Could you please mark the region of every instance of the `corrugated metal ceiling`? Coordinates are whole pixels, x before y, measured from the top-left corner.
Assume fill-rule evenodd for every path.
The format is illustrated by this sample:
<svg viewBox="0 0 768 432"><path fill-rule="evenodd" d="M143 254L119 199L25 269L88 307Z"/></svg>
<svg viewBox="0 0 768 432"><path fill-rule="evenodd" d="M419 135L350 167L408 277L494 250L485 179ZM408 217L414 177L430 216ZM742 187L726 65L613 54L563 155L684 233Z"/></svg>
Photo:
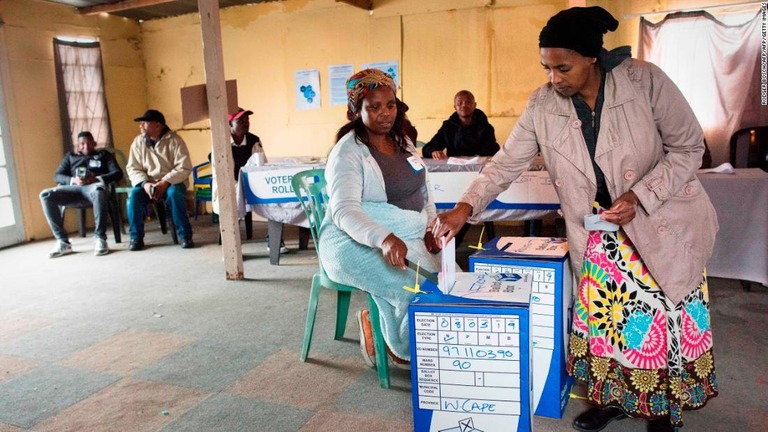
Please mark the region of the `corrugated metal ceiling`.
<svg viewBox="0 0 768 432"><path fill-rule="evenodd" d="M139 5L139 7L133 7L129 9L111 12L110 14L124 17L136 20L147 20L174 16L197 12L197 0L177 0L153 4L149 0L145 2L135 0L132 2L127 2L123 0L47 0L47 1L71 6L78 8L83 8L102 5L119 4L121 3ZM281 0L219 0L219 4L220 8L273 1L283 1Z"/></svg>

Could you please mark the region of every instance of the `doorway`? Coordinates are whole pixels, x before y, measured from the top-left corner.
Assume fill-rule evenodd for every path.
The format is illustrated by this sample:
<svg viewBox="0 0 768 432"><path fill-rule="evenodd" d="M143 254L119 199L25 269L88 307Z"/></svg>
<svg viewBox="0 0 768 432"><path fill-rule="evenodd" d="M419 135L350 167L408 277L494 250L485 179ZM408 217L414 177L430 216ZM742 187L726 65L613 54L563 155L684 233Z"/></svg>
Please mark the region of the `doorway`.
<svg viewBox="0 0 768 432"><path fill-rule="evenodd" d="M19 198L13 161L13 157L9 132L3 76L0 72L0 248L21 243L24 239L23 223L19 205ZM0 56L6 54L0 52Z"/></svg>

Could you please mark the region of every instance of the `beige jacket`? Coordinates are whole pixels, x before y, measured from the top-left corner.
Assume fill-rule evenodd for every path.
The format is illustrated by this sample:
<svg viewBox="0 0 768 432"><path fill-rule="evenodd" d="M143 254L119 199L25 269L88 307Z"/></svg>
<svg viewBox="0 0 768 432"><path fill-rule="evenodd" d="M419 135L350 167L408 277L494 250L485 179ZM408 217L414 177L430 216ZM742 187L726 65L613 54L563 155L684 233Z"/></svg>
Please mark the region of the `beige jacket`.
<svg viewBox="0 0 768 432"><path fill-rule="evenodd" d="M168 130L152 148L148 146L143 135L139 135L132 141L128 161L126 165L126 171L133 186L137 186L143 182L164 180L171 184L186 183L192 171L192 166L189 152L183 139L173 132Z"/></svg>
<svg viewBox="0 0 768 432"><path fill-rule="evenodd" d="M606 74L601 127L594 158L605 175L610 195L614 199L631 189L640 199L641 205L634 220L623 227L655 279L668 298L677 304L700 283L705 265L710 257L718 226L715 211L695 174L704 151L702 130L691 109L677 87L657 66L634 59L627 59ZM594 172L575 109L570 99L560 96L548 83L533 93L526 108L505 144L460 199L473 206L474 217L527 168L532 158L540 151L557 191L566 223L572 266L575 274L580 274L588 234L583 225L583 216L591 213L597 186Z"/></svg>

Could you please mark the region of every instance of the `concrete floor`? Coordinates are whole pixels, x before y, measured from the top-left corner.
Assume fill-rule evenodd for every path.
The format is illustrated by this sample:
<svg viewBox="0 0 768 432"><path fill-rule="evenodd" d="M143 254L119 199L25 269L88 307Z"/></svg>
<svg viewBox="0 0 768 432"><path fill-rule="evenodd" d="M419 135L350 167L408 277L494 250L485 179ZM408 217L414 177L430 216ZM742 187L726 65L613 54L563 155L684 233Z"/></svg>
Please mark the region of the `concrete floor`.
<svg viewBox="0 0 768 432"><path fill-rule="evenodd" d="M334 341L332 335L335 300L331 292L323 293L309 362L298 361L311 275L318 269L314 251L297 251L297 230L289 228L285 239L292 252L283 256L279 267L269 265L264 234L265 224L255 223L255 240L244 243L245 281L225 281L216 229L206 216L195 223L196 250L182 250L150 223L145 252L127 252L127 241L117 246L110 242L113 252L103 257L92 256L93 239L72 238L76 254L56 259L46 258L52 239L0 250L0 432L33 431L402 431L412 429L410 379L407 371L392 369L392 389L379 389L375 371L365 367L359 353L356 323L351 313L344 341ZM753 286L753 292L744 292L736 280L710 279L716 363L721 393L702 410L685 414L686 431L765 431L768 417L768 288ZM582 400L572 399L562 420L534 418L536 431L570 431L572 419L586 407ZM606 431L644 431L644 421L631 419L609 425ZM351 310L362 308L364 297L354 294ZM458 255L466 257L466 247Z"/></svg>

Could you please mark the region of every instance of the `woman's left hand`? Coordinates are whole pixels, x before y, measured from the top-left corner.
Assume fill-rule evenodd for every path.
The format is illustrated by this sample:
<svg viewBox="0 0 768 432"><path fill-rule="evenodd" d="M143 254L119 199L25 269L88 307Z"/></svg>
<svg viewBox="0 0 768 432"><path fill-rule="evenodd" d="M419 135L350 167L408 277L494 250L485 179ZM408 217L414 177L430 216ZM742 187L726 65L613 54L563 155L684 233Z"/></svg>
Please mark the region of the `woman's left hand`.
<svg viewBox="0 0 768 432"><path fill-rule="evenodd" d="M601 219L621 226L625 225L632 221L635 217L639 200L636 194L631 190L621 195L614 201L612 206L601 214Z"/></svg>
<svg viewBox="0 0 768 432"><path fill-rule="evenodd" d="M427 230L424 237L424 241L427 249L429 253L435 254L440 252L440 247L436 241L431 231L431 227Z"/></svg>

